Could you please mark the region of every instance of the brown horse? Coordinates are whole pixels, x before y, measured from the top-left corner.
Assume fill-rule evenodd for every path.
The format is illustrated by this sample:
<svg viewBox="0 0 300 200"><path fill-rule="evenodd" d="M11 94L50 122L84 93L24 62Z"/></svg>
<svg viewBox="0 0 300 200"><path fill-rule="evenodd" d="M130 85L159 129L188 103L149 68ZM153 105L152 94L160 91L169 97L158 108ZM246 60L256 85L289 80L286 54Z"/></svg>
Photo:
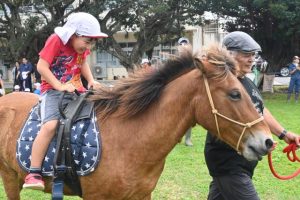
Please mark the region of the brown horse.
<svg viewBox="0 0 300 200"><path fill-rule="evenodd" d="M182 51L178 56L171 59L157 70L150 73L138 74L126 79L122 80L111 90L105 87L95 92L91 99L95 102L103 146L102 159L96 170L89 175L80 178L83 195L83 199L92 200L120 200L126 199L147 200L151 199L151 195L163 170L166 157L181 139L187 129L197 123L213 133L218 133L220 138L239 151L248 159L258 159L267 153L270 147L271 135L267 126L258 114L245 90L232 72L235 66L233 61L225 50L215 46L206 51L206 57L200 60L200 53L193 55L190 49L183 47ZM37 103L38 97L33 94L23 93L12 93L0 98L0 172L8 199L18 200L26 172L22 171L18 165L16 158L16 145L19 132L32 106ZM51 192L51 179L46 177L46 187L45 192ZM65 188L64 194L72 195L69 189Z"/></svg>

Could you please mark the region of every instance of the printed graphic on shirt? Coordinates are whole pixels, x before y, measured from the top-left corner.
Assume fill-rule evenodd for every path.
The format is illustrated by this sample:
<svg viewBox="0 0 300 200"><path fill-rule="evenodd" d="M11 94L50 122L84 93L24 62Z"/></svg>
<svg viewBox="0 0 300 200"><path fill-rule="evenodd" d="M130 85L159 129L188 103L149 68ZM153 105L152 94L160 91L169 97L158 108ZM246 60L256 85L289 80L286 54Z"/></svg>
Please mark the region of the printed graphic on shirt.
<svg viewBox="0 0 300 200"><path fill-rule="evenodd" d="M66 72L67 70L68 69L64 66L67 66L67 64L71 63L71 62L73 58L72 56L67 56L69 57L63 56L58 56L60 57L56 57L53 63L50 68L55 77L59 80L64 83L67 82L68 78L70 81L71 76L70 75L68 76Z"/></svg>
<svg viewBox="0 0 300 200"><path fill-rule="evenodd" d="M62 55L55 58L53 63L50 68L55 77L62 83L72 83L77 90L80 91L84 91L80 76L81 72L80 68L83 62L82 56L80 54L75 60L73 56L66 56Z"/></svg>

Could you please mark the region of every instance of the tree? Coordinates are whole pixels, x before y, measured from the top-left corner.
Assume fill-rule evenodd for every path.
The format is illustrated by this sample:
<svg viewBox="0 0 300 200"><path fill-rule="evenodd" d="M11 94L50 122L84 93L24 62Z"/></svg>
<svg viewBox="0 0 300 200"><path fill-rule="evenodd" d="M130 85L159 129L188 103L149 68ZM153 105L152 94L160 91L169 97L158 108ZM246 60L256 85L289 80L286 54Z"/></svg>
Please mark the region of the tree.
<svg viewBox="0 0 300 200"><path fill-rule="evenodd" d="M270 70L274 71L290 62L292 57L295 55L299 55L300 51L299 47L300 43L300 0L222 0L216 1L212 0L208 0L208 9L213 12L225 18L231 17L234 20L229 20L224 27L229 32L236 30L245 31L251 35L261 44L263 52L263 56L267 59L271 66Z"/></svg>
<svg viewBox="0 0 300 200"><path fill-rule="evenodd" d="M200 15L205 11L199 7L196 13L195 8L195 2L191 0L140 0L136 1L126 0L117 0L79 1L78 7L66 14L66 10L75 0L47 0L41 1L35 0L30 4L31 1L20 1L5 0L0 3L2 9L6 12L5 19L0 19L1 34L0 37L8 39L7 46L12 57L16 58L24 53L28 56L37 59L38 52L42 47L47 37L52 33L55 26L62 24L70 13L76 11L85 11L90 13L97 17L101 25L101 30L109 35L108 39L103 39L97 46L100 50L104 50L110 53L119 59L121 64L128 70L132 70L135 63L139 63L142 56L146 51L151 57L151 53L154 47L167 41L177 40L181 36L184 29L184 25L188 23L201 23ZM136 42L130 55L125 52L114 38L113 35L119 31L134 31L137 42ZM34 12L22 13L20 12L24 5L29 6L33 6L35 10L33 16L28 16ZM29 18L22 24L21 15Z"/></svg>
<svg viewBox="0 0 300 200"><path fill-rule="evenodd" d="M38 58L38 53L44 44L47 37L52 33L55 26L64 21L65 18L70 14L65 11L67 7L75 1L73 0L64 1L54 0L47 0L40 3L42 1L16 0L2 0L0 3L0 9L4 13L2 18L0 18L0 37L4 41L1 46L5 48L5 55L2 54L2 58L9 59L12 61L20 59L20 57L28 57L31 61L36 62ZM75 11L82 7L86 4L82 2Z"/></svg>

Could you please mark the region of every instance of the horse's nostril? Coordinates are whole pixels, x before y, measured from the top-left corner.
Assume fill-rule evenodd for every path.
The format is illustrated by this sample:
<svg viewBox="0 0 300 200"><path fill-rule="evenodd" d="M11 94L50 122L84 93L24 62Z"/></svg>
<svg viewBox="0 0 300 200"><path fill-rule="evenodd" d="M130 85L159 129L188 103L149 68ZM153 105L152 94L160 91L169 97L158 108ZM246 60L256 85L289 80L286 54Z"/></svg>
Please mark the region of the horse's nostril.
<svg viewBox="0 0 300 200"><path fill-rule="evenodd" d="M268 149L272 148L274 143L273 142L271 139L267 139L265 142L267 149Z"/></svg>

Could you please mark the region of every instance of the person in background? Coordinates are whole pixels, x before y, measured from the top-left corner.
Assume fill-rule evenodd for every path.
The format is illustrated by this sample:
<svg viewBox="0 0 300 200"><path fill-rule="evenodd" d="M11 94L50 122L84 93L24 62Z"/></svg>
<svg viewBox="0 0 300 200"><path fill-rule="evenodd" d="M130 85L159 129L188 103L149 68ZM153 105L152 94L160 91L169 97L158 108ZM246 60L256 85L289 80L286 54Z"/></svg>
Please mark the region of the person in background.
<svg viewBox="0 0 300 200"><path fill-rule="evenodd" d="M181 37L180 39L179 37L178 44L179 45L186 45L190 44L189 39L185 37Z"/></svg>
<svg viewBox="0 0 300 200"><path fill-rule="evenodd" d="M191 138L191 135L192 127L191 127L186 131L185 136L185 145L189 147L192 147L193 145ZM184 37L180 37L182 38L179 38L178 43L178 45L186 45L190 44L188 38Z"/></svg>
<svg viewBox="0 0 300 200"><path fill-rule="evenodd" d="M40 83L39 82L35 82L37 83L34 83L34 88L35 88L33 92L35 94L40 95L41 93L40 87Z"/></svg>
<svg viewBox="0 0 300 200"><path fill-rule="evenodd" d="M22 63L19 68L20 74L20 78L21 82L20 87L21 87L21 91L25 91L26 88L29 88L31 93L32 91L32 85L31 74L33 70L33 67L31 63L29 62L28 61L26 57L22 58Z"/></svg>
<svg viewBox="0 0 300 200"><path fill-rule="evenodd" d="M20 90L20 86L19 85L15 85L13 89L14 92L19 92Z"/></svg>
<svg viewBox="0 0 300 200"><path fill-rule="evenodd" d="M191 140L191 137L192 127L191 127L186 131L185 136L185 145L191 147L193 146L193 144Z"/></svg>
<svg viewBox="0 0 300 200"><path fill-rule="evenodd" d="M151 72L153 70L151 64L151 63L148 59L144 58L146 59L142 59L141 66L142 70L146 72Z"/></svg>
<svg viewBox="0 0 300 200"><path fill-rule="evenodd" d="M252 181L254 170L258 163L258 161L248 161L234 149L220 140L212 134L208 132L207 134L204 151L206 163L210 174L212 178L209 188L208 200L260 200ZM260 46L249 34L239 31L235 31L226 35L223 40L223 45L228 49L238 65L238 79L245 88L258 112L263 116L271 131L275 135L281 140L283 140L287 143L295 142L300 147L300 136L284 129L282 125L274 118L268 109L264 107L263 100L261 95L258 89L252 81L244 75L251 72L251 68L255 57L255 52L262 51Z"/></svg>
<svg viewBox="0 0 300 200"><path fill-rule="evenodd" d="M87 59L91 49L96 42L97 39L109 36L102 32L98 20L90 14L82 12L70 14L66 23L61 27L55 27L54 34L50 35L39 55L39 60L36 67L41 75L42 82L41 87L41 118L42 124L39 133L33 143L31 154L31 163L29 173L25 178L24 188L44 190L45 186L42 177L42 163L50 142L54 136L57 127L58 121L61 117L58 106L58 102L59 98L63 92L67 92L62 101L63 107L71 101L75 90L81 93L86 92L86 88L84 87L80 78L82 74L88 83L88 88L92 87L96 90L101 84L94 80Z"/></svg>
<svg viewBox="0 0 300 200"><path fill-rule="evenodd" d="M298 56L294 56L293 59L293 61L288 67L291 77L288 89L287 100L287 102L291 102L290 101L291 96L294 90L295 93L295 103L298 103L299 96L300 84L300 73L299 58Z"/></svg>
<svg viewBox="0 0 300 200"><path fill-rule="evenodd" d="M12 70L13 82L13 87L17 85L20 85L20 75L19 66L20 66L18 61L16 61L14 66Z"/></svg>
<svg viewBox="0 0 300 200"><path fill-rule="evenodd" d="M4 82L2 78L2 74L0 72L0 96L1 96L5 95L5 91Z"/></svg>
<svg viewBox="0 0 300 200"><path fill-rule="evenodd" d="M32 72L34 75L34 83L41 83L41 76L37 69L37 65L35 63L33 66L33 71Z"/></svg>

